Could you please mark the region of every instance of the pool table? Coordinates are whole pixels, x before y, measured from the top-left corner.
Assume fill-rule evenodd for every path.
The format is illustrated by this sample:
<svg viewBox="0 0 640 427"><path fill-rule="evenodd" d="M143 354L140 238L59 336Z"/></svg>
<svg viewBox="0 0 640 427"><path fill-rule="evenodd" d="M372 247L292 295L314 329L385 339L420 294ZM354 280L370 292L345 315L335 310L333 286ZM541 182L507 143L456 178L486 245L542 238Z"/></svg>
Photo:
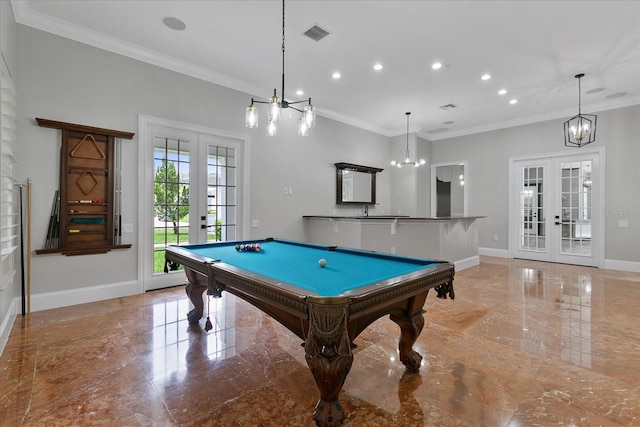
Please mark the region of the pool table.
<svg viewBox="0 0 640 427"><path fill-rule="evenodd" d="M338 397L353 361L352 347L354 339L369 325L387 313L400 328L399 355L408 372L418 372L422 358L412 347L424 327L423 308L429 290L433 288L439 298L454 298L453 282L455 269L450 262L411 258L373 252L269 238L256 240L170 246L165 249L166 262L165 271L174 270L183 265L187 279L186 291L194 307L188 314L189 323L198 323L203 316L203 291L218 298L224 290L245 300L271 316L303 340L306 360L320 392L320 399L314 411L314 420L318 426L341 426L345 416ZM261 245L261 251L241 251L241 245ZM322 267L321 259L327 263Z"/></svg>

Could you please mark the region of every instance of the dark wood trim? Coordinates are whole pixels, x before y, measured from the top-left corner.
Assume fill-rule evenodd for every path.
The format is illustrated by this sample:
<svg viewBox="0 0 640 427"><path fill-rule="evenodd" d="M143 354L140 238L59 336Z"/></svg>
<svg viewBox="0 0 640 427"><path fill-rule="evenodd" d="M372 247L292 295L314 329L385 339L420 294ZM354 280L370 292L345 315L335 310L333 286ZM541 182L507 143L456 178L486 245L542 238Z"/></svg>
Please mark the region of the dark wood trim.
<svg viewBox="0 0 640 427"><path fill-rule="evenodd" d="M385 169L373 167L359 165L348 163L340 162L335 164L335 166L341 169L349 170L368 173L376 173L381 172Z"/></svg>
<svg viewBox="0 0 640 427"><path fill-rule="evenodd" d="M93 133L112 136L117 138L128 139L132 139L135 133L88 126L63 122L40 118L35 118L39 126L43 127L82 132Z"/></svg>
<svg viewBox="0 0 640 427"><path fill-rule="evenodd" d="M54 249L43 249L35 250L36 254L55 254L59 253L63 255L71 256L78 255L97 254L106 253L113 249L128 249L132 247L132 244L123 244L121 245L104 246L96 247L89 247L73 249L60 248Z"/></svg>

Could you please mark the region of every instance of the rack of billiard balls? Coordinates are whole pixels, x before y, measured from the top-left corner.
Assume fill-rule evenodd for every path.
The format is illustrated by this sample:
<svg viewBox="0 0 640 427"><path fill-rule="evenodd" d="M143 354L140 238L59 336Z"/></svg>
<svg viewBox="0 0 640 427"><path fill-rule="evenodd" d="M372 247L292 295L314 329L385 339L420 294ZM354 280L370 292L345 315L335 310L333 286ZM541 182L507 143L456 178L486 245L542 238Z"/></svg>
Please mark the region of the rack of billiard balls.
<svg viewBox="0 0 640 427"><path fill-rule="evenodd" d="M239 244L235 246L236 251L243 252L260 252L262 248L261 249L261 244L258 243L254 244Z"/></svg>

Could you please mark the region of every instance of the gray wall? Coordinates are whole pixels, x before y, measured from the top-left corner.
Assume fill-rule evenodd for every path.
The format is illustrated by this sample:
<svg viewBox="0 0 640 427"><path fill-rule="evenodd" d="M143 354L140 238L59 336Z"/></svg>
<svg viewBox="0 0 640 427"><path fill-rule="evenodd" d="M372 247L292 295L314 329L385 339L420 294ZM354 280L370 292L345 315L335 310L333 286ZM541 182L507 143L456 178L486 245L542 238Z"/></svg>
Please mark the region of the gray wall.
<svg viewBox="0 0 640 427"><path fill-rule="evenodd" d="M432 142L432 162L437 163L460 160L469 160L465 183L468 193L469 215L487 215L480 222L479 246L485 248L508 249L508 195L509 161L511 157L548 153L575 152L580 149L564 147L563 130L563 120L553 120L538 123ZM640 191L637 186L640 181L640 105L597 113L598 117L597 140L588 147L605 147L605 165L606 181L604 211L600 214L605 215L605 260L640 262ZM620 218L628 221L628 228L618 228ZM498 235L498 241L493 240L493 235Z"/></svg>

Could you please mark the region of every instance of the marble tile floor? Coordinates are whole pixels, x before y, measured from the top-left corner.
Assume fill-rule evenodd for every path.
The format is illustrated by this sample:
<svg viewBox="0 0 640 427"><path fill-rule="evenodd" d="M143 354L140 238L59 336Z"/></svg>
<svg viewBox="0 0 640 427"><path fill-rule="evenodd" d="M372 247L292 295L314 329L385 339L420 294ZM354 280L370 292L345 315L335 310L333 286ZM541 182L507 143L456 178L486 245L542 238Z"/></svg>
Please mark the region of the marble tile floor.
<svg viewBox="0 0 640 427"><path fill-rule="evenodd" d="M480 265L455 274L456 300L441 300L430 294L427 299L424 329L414 348L424 356L420 374L406 374L397 357L398 326L385 317L375 322L357 338L353 366L339 397L346 413L345 426L640 426L640 274L519 260L482 257ZM0 361L0 426L313 426L312 411L319 396L298 338L262 312L232 295L210 300L210 316L215 329L207 332L186 322L189 303L182 286L129 297L38 312L17 318Z"/></svg>

